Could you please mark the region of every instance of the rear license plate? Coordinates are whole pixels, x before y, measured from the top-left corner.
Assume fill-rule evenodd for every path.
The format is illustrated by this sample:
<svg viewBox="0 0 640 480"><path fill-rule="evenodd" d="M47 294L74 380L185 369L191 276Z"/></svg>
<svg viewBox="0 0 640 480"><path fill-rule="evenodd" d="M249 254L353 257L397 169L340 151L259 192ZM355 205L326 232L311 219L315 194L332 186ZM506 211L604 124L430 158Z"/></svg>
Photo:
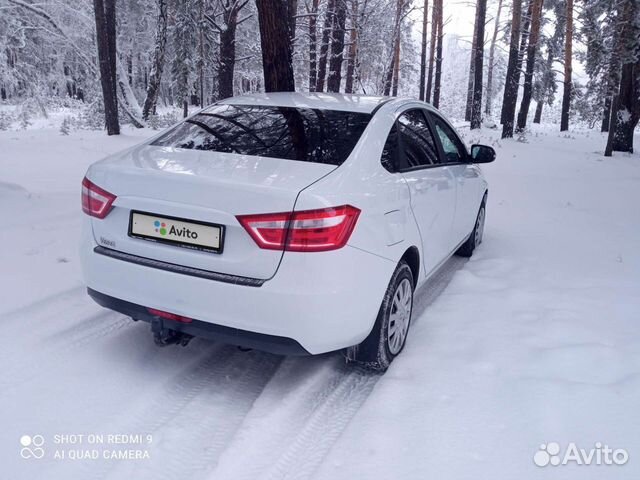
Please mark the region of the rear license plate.
<svg viewBox="0 0 640 480"><path fill-rule="evenodd" d="M129 224L129 236L157 242L165 243L177 246L217 253L222 253L224 230L224 226L215 224L148 213L132 211Z"/></svg>

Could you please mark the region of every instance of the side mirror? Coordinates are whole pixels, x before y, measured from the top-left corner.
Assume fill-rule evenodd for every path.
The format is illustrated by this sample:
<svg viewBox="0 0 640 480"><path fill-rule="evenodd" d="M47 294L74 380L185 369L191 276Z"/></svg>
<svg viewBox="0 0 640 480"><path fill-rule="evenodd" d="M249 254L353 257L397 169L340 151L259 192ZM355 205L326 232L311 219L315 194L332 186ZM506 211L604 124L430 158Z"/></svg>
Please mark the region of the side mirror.
<svg viewBox="0 0 640 480"><path fill-rule="evenodd" d="M490 163L494 161L496 157L496 153L493 147L479 144L475 144L471 146L471 163Z"/></svg>

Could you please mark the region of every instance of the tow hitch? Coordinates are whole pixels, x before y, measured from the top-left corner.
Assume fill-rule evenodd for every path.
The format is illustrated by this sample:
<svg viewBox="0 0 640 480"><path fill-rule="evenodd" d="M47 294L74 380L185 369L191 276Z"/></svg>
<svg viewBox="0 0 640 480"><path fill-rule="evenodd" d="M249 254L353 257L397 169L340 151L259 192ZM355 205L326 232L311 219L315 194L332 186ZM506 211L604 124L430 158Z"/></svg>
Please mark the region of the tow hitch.
<svg viewBox="0 0 640 480"><path fill-rule="evenodd" d="M194 336L188 334L164 327L162 318L154 317L151 322L151 328L155 344L162 347L175 344L179 344L185 348Z"/></svg>

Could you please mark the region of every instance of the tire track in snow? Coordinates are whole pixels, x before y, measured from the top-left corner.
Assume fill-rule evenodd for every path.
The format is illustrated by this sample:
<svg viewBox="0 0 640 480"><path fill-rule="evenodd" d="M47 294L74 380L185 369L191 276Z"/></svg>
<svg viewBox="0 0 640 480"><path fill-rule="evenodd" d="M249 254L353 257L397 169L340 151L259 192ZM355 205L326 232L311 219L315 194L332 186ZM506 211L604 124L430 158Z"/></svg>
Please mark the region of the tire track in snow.
<svg viewBox="0 0 640 480"><path fill-rule="evenodd" d="M149 448L152 461L140 462L103 462L80 466L85 470L78 478L139 478L168 479L185 478L194 479L204 477L207 471L216 465L218 458L240 426L253 404L280 365L282 357L256 352L240 352L235 346L215 346L214 351L166 381L163 391L146 405L138 404L135 408L137 412L124 411L109 424L108 431L131 432L153 435L154 441Z"/></svg>
<svg viewBox="0 0 640 480"><path fill-rule="evenodd" d="M312 477L357 412L367 400L381 376L351 365L346 365L337 354L318 357L286 359L250 412L241 428L221 458L218 467L211 471L209 480L243 479L282 480L287 479L304 480ZM462 268L467 260L455 256L433 275L429 281L416 292L415 319L421 316L425 309L435 301L448 285L456 272Z"/></svg>
<svg viewBox="0 0 640 480"><path fill-rule="evenodd" d="M48 316L52 313L63 311L69 307L69 303L82 298L82 294L86 292L86 287L82 286L77 286L37 300L32 303L0 314L3 322L7 322L20 319L23 325L26 322L31 323L44 315Z"/></svg>
<svg viewBox="0 0 640 480"><path fill-rule="evenodd" d="M42 336L31 343L27 350L35 353L30 356L29 362L25 363L21 369L12 370L0 377L0 391L13 391L21 385L40 376L48 374L51 369L42 369L43 365L55 365L71 352L88 345L94 345L96 341L109 336L132 322L129 318L115 312L104 310L89 316L67 328L49 335ZM27 349L19 344L17 351Z"/></svg>
<svg viewBox="0 0 640 480"><path fill-rule="evenodd" d="M313 474L355 414L364 403L373 389L380 376L359 368L344 364L338 370L338 375L328 394L323 400L312 412L300 432L271 468L259 478L266 480L281 480L290 479L301 480L310 478Z"/></svg>

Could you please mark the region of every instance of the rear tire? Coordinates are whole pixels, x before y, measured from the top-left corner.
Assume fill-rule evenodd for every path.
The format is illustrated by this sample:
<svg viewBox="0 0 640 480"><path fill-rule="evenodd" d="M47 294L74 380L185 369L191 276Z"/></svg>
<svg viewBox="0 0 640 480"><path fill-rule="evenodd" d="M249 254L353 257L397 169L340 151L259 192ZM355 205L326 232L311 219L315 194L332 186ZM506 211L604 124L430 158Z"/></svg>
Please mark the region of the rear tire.
<svg viewBox="0 0 640 480"><path fill-rule="evenodd" d="M474 227L474 228L469 237L456 252L457 255L464 257L471 257L475 249L482 241L484 226L486 215L486 193L481 203Z"/></svg>
<svg viewBox="0 0 640 480"><path fill-rule="evenodd" d="M347 349L345 353L348 362L355 363L375 372L385 372L395 357L400 354L406 342L410 325L413 304L414 282L412 271L403 259L398 265L395 270L383 299L374 327L367 338L360 344Z"/></svg>

